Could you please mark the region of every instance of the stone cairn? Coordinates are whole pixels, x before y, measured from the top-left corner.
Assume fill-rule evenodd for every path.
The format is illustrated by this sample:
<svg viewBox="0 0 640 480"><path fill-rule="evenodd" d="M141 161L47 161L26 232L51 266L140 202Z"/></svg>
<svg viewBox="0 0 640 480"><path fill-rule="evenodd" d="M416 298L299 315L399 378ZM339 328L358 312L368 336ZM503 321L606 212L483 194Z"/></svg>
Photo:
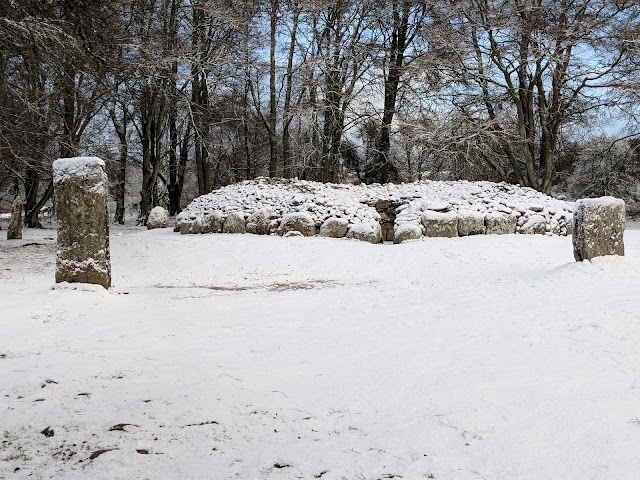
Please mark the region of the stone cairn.
<svg viewBox="0 0 640 480"><path fill-rule="evenodd" d="M364 185L327 184L295 179L272 179L262 177L221 188L196 198L177 216L174 230L183 234L218 233L244 233L289 236L298 231L302 236L345 237L373 243L397 243L429 237L451 237L488 234L515 234L572 235L573 203L553 198L531 189L503 183L454 181L450 182L419 181L406 184Z"/></svg>
<svg viewBox="0 0 640 480"><path fill-rule="evenodd" d="M58 225L58 244L55 281L60 282L96 284L108 289L111 285L111 276L109 242L109 216L108 211L107 178L104 161L95 157L76 157L56 160L53 164L55 203Z"/></svg>
<svg viewBox="0 0 640 480"><path fill-rule="evenodd" d="M623 200L612 197L603 197L592 199L585 199L577 201L573 217L573 241L574 257L576 261L590 260L595 257L610 255L624 255L624 246L623 235L626 224L625 209L625 204Z"/></svg>
<svg viewBox="0 0 640 480"><path fill-rule="evenodd" d="M22 239L22 217L23 205L20 199L16 198L14 201L12 206L11 217L7 232L7 240Z"/></svg>

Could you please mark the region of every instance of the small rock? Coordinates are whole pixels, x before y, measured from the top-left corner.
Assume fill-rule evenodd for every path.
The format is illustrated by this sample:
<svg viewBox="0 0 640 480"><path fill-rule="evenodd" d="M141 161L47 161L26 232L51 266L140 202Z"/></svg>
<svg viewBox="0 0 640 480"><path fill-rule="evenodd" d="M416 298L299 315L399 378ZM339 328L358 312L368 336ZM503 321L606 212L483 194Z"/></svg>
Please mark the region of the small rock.
<svg viewBox="0 0 640 480"><path fill-rule="evenodd" d="M166 228L168 225L168 218L169 216L167 210L160 206L155 206L151 211L148 217L146 225L148 230L159 228Z"/></svg>
<svg viewBox="0 0 640 480"><path fill-rule="evenodd" d="M437 212L446 212L450 210L450 204L446 202L432 202L428 203L425 203L424 208L424 210L429 210Z"/></svg>

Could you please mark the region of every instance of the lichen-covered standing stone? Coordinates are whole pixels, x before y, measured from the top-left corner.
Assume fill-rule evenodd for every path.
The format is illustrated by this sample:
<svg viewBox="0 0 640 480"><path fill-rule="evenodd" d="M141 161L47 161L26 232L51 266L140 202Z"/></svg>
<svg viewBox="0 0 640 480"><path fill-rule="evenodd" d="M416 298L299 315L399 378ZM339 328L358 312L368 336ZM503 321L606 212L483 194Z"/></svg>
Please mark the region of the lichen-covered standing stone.
<svg viewBox="0 0 640 480"><path fill-rule="evenodd" d="M22 202L18 197L14 201L12 206L11 217L7 232L7 240L22 239L22 216L23 206Z"/></svg>
<svg viewBox="0 0 640 480"><path fill-rule="evenodd" d="M55 201L58 224L58 244L55 281L60 282L97 284L107 288L111 287L111 275L109 245L109 222L107 184L107 178L104 161L96 157L77 157L56 160L53 165Z"/></svg>
<svg viewBox="0 0 640 480"><path fill-rule="evenodd" d="M573 217L573 241L574 257L576 261L589 260L595 257L610 255L624 255L624 248L623 235L626 224L625 211L625 204L623 200L612 197L602 197L600 198L577 200Z"/></svg>

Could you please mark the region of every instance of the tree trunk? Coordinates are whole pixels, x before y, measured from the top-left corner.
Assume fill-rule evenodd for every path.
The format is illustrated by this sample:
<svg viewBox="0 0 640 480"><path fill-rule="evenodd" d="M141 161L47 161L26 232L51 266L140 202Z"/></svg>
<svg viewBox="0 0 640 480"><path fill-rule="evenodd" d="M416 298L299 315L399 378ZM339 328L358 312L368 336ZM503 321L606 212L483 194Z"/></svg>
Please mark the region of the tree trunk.
<svg viewBox="0 0 640 480"><path fill-rule="evenodd" d="M126 172L128 157L127 124L126 99L122 106L123 113L122 120L118 120L116 113L114 104L110 110L111 120L119 140L119 152L120 156L118 166L115 185L115 191L116 211L114 217L114 222L121 224L125 224L125 194Z"/></svg>
<svg viewBox="0 0 640 480"><path fill-rule="evenodd" d="M282 160L283 166L283 177L290 178L292 169L291 162L291 142L289 129L293 118L291 111L292 85L293 67L293 59L295 51L297 38L297 32L299 20L299 8L297 0L294 4L293 22L290 41L287 64L285 100L283 111L283 131L282 138L283 146L282 150L283 154Z"/></svg>
<svg viewBox="0 0 640 480"><path fill-rule="evenodd" d="M391 43L389 47L389 68L384 83L384 103L382 121L373 164L365 174L365 179L369 182L385 183L398 180L398 170L389 157L390 149L390 132L395 112L400 80L404 70L405 51L412 41L419 22L412 26L413 34L409 33L409 22L411 14L411 4L404 2L400 6L398 0L393 0L392 5L393 28L391 35Z"/></svg>
<svg viewBox="0 0 640 480"><path fill-rule="evenodd" d="M199 194L202 195L211 192L210 173L210 168L208 160L208 149L206 143L208 139L209 129L205 115L209 103L207 78L204 66L206 59L206 52L205 12L197 4L193 6L193 33L192 46L194 58L192 66L192 102L195 142L195 158L197 173Z"/></svg>
<svg viewBox="0 0 640 480"><path fill-rule="evenodd" d="M25 223L27 227L34 228L43 228L39 221L39 214L41 210L44 206L51 198L53 194L54 190L53 185L53 181L51 181L48 186L43 195L40 199L33 207L26 211L25 216Z"/></svg>
<svg viewBox="0 0 640 480"><path fill-rule="evenodd" d="M153 196L152 168L153 158L154 140L153 136L154 132L154 111L152 87L147 85L143 89L141 93L141 133L142 155L142 187L140 193L141 197L138 221L138 225L145 225L149 214L152 208Z"/></svg>
<svg viewBox="0 0 640 480"><path fill-rule="evenodd" d="M269 94L270 99L269 130L268 128L270 152L269 176L273 178L277 173L277 165L278 161L276 132L277 120L276 77L276 63L275 59L276 47L276 37L278 0L271 0L270 36L270 81Z"/></svg>

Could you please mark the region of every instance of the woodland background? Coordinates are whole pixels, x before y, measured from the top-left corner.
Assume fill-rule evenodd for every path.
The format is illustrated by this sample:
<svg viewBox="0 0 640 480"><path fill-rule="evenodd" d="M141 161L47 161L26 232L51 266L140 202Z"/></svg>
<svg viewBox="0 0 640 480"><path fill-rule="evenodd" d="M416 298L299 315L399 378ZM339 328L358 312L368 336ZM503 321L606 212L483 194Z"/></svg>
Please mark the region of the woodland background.
<svg viewBox="0 0 640 480"><path fill-rule="evenodd" d="M56 158L96 154L107 161L116 223L134 215L142 225L154 205L166 206L173 216L194 197L226 184L262 176L297 178L330 182L352 181L374 182L459 179L505 181L575 198L608 194L626 198L632 209L640 199L640 130L637 126L640 101L640 4L634 0L448 0L422 2L406 0L375 1L215 0L4 0L0 5L0 208L7 207L16 195L24 199L26 225L35 227L52 196L51 165Z"/></svg>

